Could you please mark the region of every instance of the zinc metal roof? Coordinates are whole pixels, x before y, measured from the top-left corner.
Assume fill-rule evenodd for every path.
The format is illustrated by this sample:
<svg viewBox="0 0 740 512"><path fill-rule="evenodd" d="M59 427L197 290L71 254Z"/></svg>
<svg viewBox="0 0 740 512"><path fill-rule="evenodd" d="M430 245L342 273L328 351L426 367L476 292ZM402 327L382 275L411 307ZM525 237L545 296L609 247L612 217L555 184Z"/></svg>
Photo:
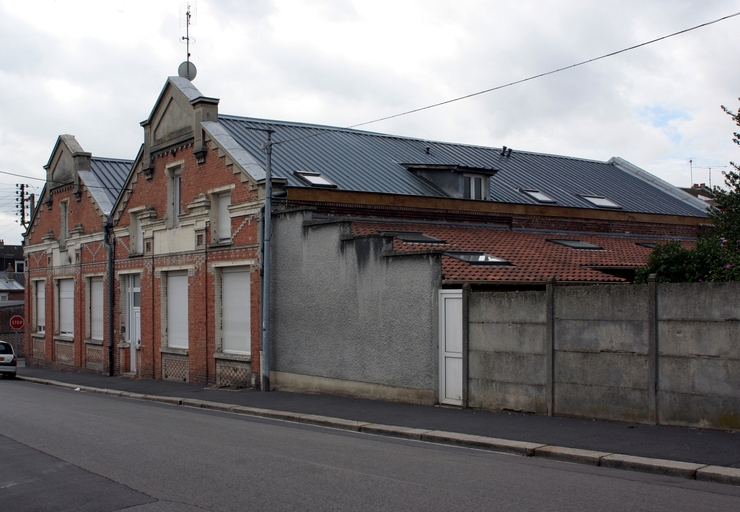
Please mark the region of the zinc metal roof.
<svg viewBox="0 0 740 512"><path fill-rule="evenodd" d="M100 183L100 188L108 197L113 204L123 188L127 177L133 165L133 160L114 159L110 158L91 157L91 171Z"/></svg>
<svg viewBox="0 0 740 512"><path fill-rule="evenodd" d="M439 197L447 197L440 189L406 169L402 164L455 166L496 170L489 180L488 201L525 204L540 204L521 189L537 190L553 198L558 206L599 209L581 196L602 196L619 205L622 211L704 217L706 213L702 205L679 189L616 157L608 162L514 150L506 157L499 148L433 141L334 127L223 115L219 115L218 122L238 144L258 162L263 163L265 157L260 145L266 140L265 129L274 129L273 141L277 143L273 148L273 177L287 179L289 187L311 187L295 175L294 171L317 171L342 190Z"/></svg>

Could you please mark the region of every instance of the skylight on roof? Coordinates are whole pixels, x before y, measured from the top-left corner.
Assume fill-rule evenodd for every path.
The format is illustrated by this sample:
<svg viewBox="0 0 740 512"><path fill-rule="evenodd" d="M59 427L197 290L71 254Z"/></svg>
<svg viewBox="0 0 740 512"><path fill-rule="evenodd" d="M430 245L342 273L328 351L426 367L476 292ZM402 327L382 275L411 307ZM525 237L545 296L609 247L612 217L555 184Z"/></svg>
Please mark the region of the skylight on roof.
<svg viewBox="0 0 740 512"><path fill-rule="evenodd" d="M445 241L425 234L421 232L401 231L383 231L382 235L389 235L405 242L414 243L445 243Z"/></svg>
<svg viewBox="0 0 740 512"><path fill-rule="evenodd" d="M646 247L652 249L654 249L657 244L657 242L638 242L635 244L641 246Z"/></svg>
<svg viewBox="0 0 740 512"><path fill-rule="evenodd" d="M536 201L543 203L556 203L556 201L547 195L537 190L524 189L520 189L520 191L526 194Z"/></svg>
<svg viewBox="0 0 740 512"><path fill-rule="evenodd" d="M602 247L575 239L547 239L548 242L550 242L581 250L604 250Z"/></svg>
<svg viewBox="0 0 740 512"><path fill-rule="evenodd" d="M582 198L594 205L601 208L616 208L618 209L622 207L608 199L604 197L598 196L589 196L583 195Z"/></svg>
<svg viewBox="0 0 740 512"><path fill-rule="evenodd" d="M294 175L300 178L305 182L314 187L332 188L336 188L337 186L326 178L320 173L316 172L304 171L294 171Z"/></svg>
<svg viewBox="0 0 740 512"><path fill-rule="evenodd" d="M483 252L461 251L449 251L444 253L447 255L475 265L497 265L508 266L513 264L504 258L493 256Z"/></svg>

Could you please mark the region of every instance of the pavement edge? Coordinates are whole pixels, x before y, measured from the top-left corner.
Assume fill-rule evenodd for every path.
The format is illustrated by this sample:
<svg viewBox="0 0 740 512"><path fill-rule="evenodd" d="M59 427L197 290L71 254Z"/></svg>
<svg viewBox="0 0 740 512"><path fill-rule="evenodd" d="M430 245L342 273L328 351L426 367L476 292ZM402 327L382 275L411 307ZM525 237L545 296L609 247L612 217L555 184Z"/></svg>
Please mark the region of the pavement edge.
<svg viewBox="0 0 740 512"><path fill-rule="evenodd" d="M203 400L144 394L78 385L46 379L17 375L17 379L38 384L51 385L76 391L97 393L174 405L194 407L307 424L399 438L514 454L531 457L536 457L575 463L679 477L701 481L740 486L740 469L727 467L642 457L534 443L452 432L377 424L310 414L297 413L214 402Z"/></svg>

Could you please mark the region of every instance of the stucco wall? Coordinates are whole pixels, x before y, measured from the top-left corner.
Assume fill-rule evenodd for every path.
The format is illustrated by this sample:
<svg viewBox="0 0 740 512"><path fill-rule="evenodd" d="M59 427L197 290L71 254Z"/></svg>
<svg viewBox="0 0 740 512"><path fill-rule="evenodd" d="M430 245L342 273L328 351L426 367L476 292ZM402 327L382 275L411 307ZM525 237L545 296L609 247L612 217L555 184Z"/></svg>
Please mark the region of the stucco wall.
<svg viewBox="0 0 740 512"><path fill-rule="evenodd" d="M697 283L645 285L555 286L550 303L546 292L473 292L469 300L469 344L468 405L492 410L511 409L546 414L548 401L554 414L618 420L732 429L740 428L740 283ZM651 352L651 331L656 349Z"/></svg>
<svg viewBox="0 0 740 512"><path fill-rule="evenodd" d="M389 240L378 237L342 239L342 234L348 234L348 223L333 223L303 227L310 215L307 211L276 215L273 234L273 268L280 270L272 275L272 369L278 373L321 378L322 390L344 394L352 394L344 381L382 385L379 397L421 401L433 401L436 396L437 324L437 293L440 280L439 255L382 256L383 250L392 248ZM335 389L331 390L331 379L337 380ZM424 391L409 394L403 390ZM398 388L396 397L392 388ZM280 388L280 378L275 384Z"/></svg>

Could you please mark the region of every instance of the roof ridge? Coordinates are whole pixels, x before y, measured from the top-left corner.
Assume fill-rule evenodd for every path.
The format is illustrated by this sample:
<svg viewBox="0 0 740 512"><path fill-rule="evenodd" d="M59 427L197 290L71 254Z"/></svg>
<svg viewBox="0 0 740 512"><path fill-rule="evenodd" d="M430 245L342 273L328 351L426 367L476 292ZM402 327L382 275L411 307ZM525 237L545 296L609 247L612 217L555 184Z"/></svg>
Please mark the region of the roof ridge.
<svg viewBox="0 0 740 512"><path fill-rule="evenodd" d="M469 143L454 142L384 133L357 129L353 128L302 122L289 121L224 114L219 113L218 119L269 124L274 124L305 128L310 128L332 132L354 133L353 134L419 142L435 144L441 144L449 146L475 148L500 152L501 147ZM609 161L562 155L537 152L526 150L512 150L516 153L537 156L589 162L603 164L609 164Z"/></svg>
<svg viewBox="0 0 740 512"><path fill-rule="evenodd" d="M107 157L93 156L92 155L91 160L95 160L102 161L100 160L109 161L114 161L124 163L129 163L133 164L135 160L121 158Z"/></svg>

